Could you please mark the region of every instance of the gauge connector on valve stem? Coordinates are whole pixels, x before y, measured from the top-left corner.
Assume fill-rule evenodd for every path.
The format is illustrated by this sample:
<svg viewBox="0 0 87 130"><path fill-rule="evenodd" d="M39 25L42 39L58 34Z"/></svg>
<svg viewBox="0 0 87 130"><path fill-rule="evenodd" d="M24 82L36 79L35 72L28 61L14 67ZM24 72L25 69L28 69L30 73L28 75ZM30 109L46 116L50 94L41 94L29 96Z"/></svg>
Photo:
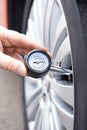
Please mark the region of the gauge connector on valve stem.
<svg viewBox="0 0 87 130"><path fill-rule="evenodd" d="M45 52L40 50L34 50L32 51L25 56L25 58L24 58L27 69L29 76L33 77L34 78L40 78L46 75L49 70L53 72L58 72L56 73L64 75L68 75L72 74L72 72L66 69L64 69L61 67L55 66L51 66L51 59L48 53Z"/></svg>

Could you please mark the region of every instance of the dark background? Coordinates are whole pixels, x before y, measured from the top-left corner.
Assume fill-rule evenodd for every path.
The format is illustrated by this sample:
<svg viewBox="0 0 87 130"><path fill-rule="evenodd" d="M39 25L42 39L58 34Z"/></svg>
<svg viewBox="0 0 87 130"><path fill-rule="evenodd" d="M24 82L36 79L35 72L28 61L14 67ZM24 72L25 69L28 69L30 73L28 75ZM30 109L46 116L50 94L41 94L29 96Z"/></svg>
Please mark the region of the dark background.
<svg viewBox="0 0 87 130"><path fill-rule="evenodd" d="M11 29L21 32L21 28L23 17L24 8L26 0L8 0L8 28Z"/></svg>

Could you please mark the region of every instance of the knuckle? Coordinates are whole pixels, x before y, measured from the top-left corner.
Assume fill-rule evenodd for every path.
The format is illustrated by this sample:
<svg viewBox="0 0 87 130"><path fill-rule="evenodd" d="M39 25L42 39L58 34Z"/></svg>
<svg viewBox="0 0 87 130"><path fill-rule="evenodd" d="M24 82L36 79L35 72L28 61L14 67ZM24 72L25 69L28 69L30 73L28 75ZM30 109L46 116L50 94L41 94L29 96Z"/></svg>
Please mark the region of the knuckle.
<svg viewBox="0 0 87 130"><path fill-rule="evenodd" d="M7 70L14 72L15 72L17 67L16 67L15 63L16 64L15 60L11 59L13 60L10 60L7 66Z"/></svg>

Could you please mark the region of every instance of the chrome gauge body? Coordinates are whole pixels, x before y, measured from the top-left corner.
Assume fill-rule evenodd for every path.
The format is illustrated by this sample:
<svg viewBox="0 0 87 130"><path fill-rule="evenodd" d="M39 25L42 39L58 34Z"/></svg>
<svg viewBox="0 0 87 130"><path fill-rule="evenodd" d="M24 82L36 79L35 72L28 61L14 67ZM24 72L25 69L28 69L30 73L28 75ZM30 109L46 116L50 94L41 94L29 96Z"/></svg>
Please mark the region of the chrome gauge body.
<svg viewBox="0 0 87 130"><path fill-rule="evenodd" d="M32 51L26 56L25 61L29 75L32 77L37 78L43 77L49 70L51 65L51 61L50 57L46 52L38 50L34 50Z"/></svg>

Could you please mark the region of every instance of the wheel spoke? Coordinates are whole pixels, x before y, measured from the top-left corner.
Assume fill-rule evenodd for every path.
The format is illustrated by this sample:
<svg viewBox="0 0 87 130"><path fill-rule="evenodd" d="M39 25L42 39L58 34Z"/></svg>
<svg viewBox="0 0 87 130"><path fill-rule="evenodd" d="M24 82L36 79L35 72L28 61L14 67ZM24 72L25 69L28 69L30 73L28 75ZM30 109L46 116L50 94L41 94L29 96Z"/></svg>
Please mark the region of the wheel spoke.
<svg viewBox="0 0 87 130"><path fill-rule="evenodd" d="M66 128L67 130L70 130L70 129L73 130L73 112L72 112L72 108L69 107L65 104L63 102L61 102L60 98L58 98L58 96L57 97L55 96L55 98L53 98L53 101L59 114L59 118L60 118L60 120L63 124L65 128ZM59 105L59 104L61 104ZM65 106L65 107L64 106ZM65 108L65 109L64 109ZM72 129L71 128L72 128Z"/></svg>

